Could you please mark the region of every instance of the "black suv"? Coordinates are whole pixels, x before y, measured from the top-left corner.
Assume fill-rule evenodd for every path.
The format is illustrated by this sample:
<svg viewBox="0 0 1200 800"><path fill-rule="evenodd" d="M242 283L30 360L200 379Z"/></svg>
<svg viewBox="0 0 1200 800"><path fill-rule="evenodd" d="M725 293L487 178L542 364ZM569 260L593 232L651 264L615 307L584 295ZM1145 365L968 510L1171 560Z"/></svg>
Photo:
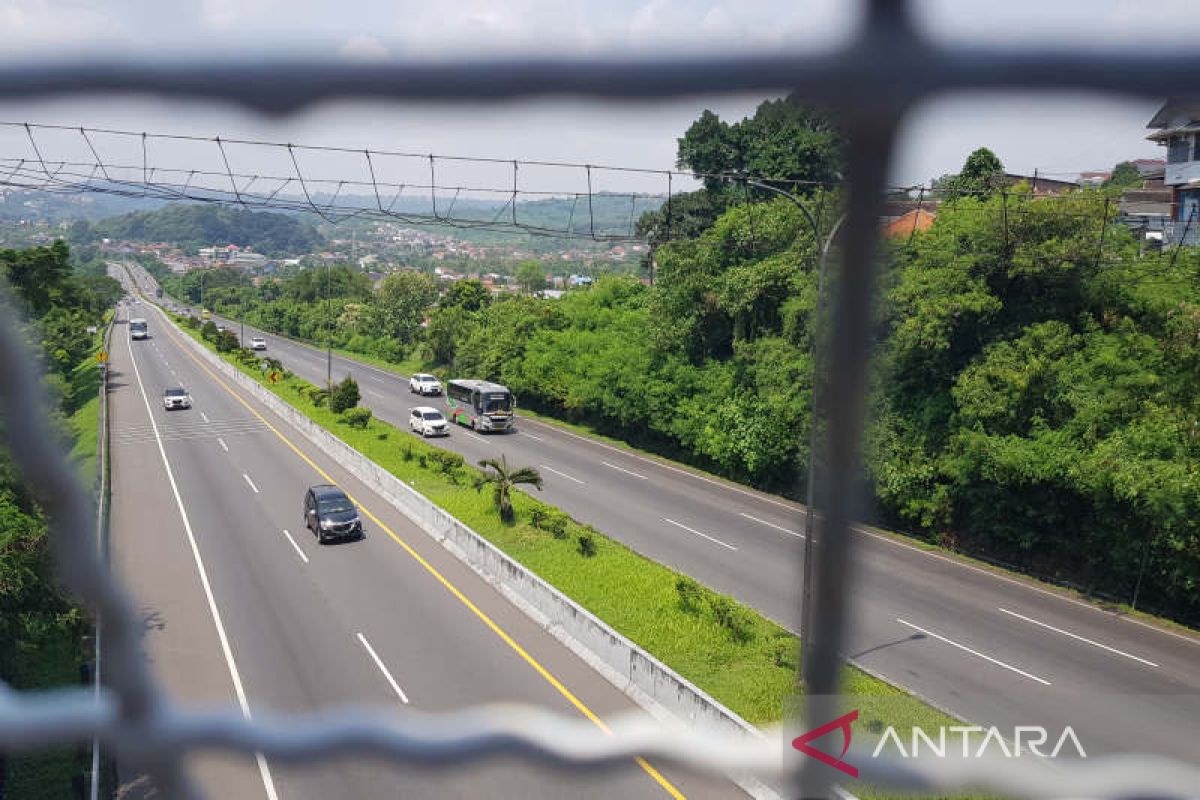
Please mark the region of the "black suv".
<svg viewBox="0 0 1200 800"><path fill-rule="evenodd" d="M332 485L319 485L308 488L304 501L304 513L305 525L316 537L319 543L323 543L330 538L358 538L364 535L362 523L355 505L342 490Z"/></svg>

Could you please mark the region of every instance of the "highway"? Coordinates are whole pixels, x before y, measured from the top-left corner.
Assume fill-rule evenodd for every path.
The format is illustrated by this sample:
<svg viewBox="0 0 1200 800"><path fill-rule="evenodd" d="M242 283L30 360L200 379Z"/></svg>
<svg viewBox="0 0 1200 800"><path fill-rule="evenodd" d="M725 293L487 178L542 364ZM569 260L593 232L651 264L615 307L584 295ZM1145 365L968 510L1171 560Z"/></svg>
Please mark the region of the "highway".
<svg viewBox="0 0 1200 800"><path fill-rule="evenodd" d="M110 352L112 471L111 556L113 567L133 594L144 619L146 654L172 698L183 704L225 704L246 713L305 712L342 705L435 711L492 703L521 703L596 722L637 707L427 535L273 414L226 383L191 353L161 313L142 303L120 309ZM615 772L580 775L503 760L440 772L349 760L292 769L260 759L205 756L194 759L194 770L211 797L233 798L544 797L737 797L742 792L728 782L635 762ZM306 487L332 481L343 487L363 508L366 538L320 546L303 526L301 504ZM195 402L190 410L164 411L160 398L165 387L186 386ZM151 339L131 342L124 323L130 315L149 318ZM123 797L151 796L140 775L122 774Z"/></svg>
<svg viewBox="0 0 1200 800"><path fill-rule="evenodd" d="M855 603L844 656L973 724L1013 727L1039 724L1057 732L1071 725L1089 755L1133 750L1173 756L1194 763L1200 761L1200 638L1152 626L1053 591L885 536L861 530L855 534L856 560L847 580ZM437 443L473 461L503 453L511 464L538 466L547 484L541 497L642 553L749 604L796 631L802 554L803 509L795 504L522 417L514 434L484 436L459 427ZM419 403L444 407L442 399L410 396L404 377L335 354L333 379L352 374L360 384L364 404L379 418L405 428L408 409ZM245 326L245 336L265 335L269 353L307 381L325 383L325 351ZM147 272L135 267L139 282L149 291L156 285Z"/></svg>

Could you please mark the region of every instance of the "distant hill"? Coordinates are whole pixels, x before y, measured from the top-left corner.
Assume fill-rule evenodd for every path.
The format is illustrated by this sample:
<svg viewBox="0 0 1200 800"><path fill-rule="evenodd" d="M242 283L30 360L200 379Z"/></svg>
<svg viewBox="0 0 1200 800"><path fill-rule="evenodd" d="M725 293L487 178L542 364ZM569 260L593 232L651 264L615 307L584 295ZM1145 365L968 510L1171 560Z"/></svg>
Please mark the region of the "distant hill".
<svg viewBox="0 0 1200 800"><path fill-rule="evenodd" d="M199 247L232 243L271 256L301 255L321 248L326 240L311 223L295 215L253 211L215 205L170 205L154 211L132 213L99 221L92 226L96 235L120 239L172 242L185 247Z"/></svg>
<svg viewBox="0 0 1200 800"><path fill-rule="evenodd" d="M116 196L98 193L92 194L62 194L44 191L10 189L0 191L0 222L13 222L19 220L55 222L67 221L76 219L95 220L116 215L159 208L164 204L158 199Z"/></svg>

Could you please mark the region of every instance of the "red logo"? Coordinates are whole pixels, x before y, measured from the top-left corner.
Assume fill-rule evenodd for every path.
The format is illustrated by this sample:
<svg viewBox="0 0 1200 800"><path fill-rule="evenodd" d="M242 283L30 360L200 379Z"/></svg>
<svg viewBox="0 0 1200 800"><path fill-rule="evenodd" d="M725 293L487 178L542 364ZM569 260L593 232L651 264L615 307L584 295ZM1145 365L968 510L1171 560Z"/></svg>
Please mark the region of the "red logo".
<svg viewBox="0 0 1200 800"><path fill-rule="evenodd" d="M854 778L858 778L860 770L842 760L851 744L852 732L851 725L858 717L859 713L856 709L844 715L809 731L796 738L792 742L792 746L801 752L818 760L827 765L835 768ZM843 745L840 755L835 757L809 746L809 742L820 738L836 729L840 729L843 736Z"/></svg>

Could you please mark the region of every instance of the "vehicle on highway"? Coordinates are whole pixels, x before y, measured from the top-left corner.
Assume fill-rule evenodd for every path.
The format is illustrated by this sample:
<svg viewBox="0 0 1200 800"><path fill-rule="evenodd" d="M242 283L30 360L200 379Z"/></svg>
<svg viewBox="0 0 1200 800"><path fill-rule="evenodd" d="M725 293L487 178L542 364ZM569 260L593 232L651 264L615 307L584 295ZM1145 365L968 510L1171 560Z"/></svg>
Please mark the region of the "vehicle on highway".
<svg viewBox="0 0 1200 800"><path fill-rule="evenodd" d="M424 437L449 435L449 425L443 414L436 409L428 406L417 406L410 411L409 422L410 430L420 434Z"/></svg>
<svg viewBox="0 0 1200 800"><path fill-rule="evenodd" d="M129 321L129 332L131 340L143 340L148 338L148 324L146 318L131 318Z"/></svg>
<svg viewBox="0 0 1200 800"><path fill-rule="evenodd" d="M437 395L442 393L442 385L438 379L434 375L423 373L418 373L411 376L409 383L410 392L422 395Z"/></svg>
<svg viewBox="0 0 1200 800"><path fill-rule="evenodd" d="M183 387L173 387L165 389L163 397L163 402L165 410L184 409L191 409L192 403L189 393Z"/></svg>
<svg viewBox="0 0 1200 800"><path fill-rule="evenodd" d="M360 537L364 535L362 523L355 505L341 489L332 485L315 485L307 490L304 501L304 517L306 526L316 537L319 544L333 538Z"/></svg>
<svg viewBox="0 0 1200 800"><path fill-rule="evenodd" d="M201 314L201 319L208 321L211 317L211 312L207 309L202 309Z"/></svg>
<svg viewBox="0 0 1200 800"><path fill-rule="evenodd" d="M251 338L250 349L255 350L266 350L267 346L265 338L260 336L255 336Z"/></svg>
<svg viewBox="0 0 1200 800"><path fill-rule="evenodd" d="M515 400L511 392L505 386L477 379L455 379L446 383L446 398L451 420L477 431L515 431Z"/></svg>

